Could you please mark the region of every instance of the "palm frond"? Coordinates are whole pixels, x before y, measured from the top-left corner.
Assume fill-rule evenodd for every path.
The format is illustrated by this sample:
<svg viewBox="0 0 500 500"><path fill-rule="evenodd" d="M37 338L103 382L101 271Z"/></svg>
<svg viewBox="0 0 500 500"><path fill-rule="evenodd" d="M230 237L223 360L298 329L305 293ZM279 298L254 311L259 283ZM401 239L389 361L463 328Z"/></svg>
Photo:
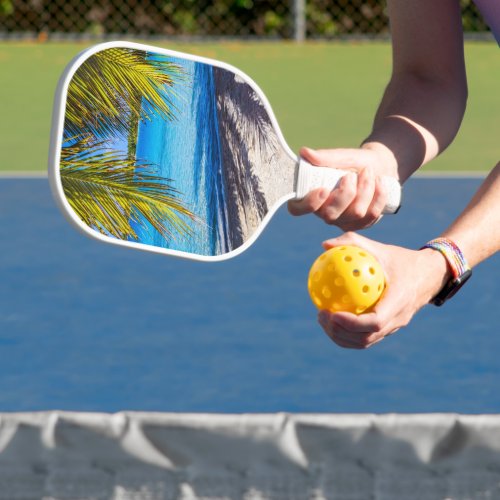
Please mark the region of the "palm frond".
<svg viewBox="0 0 500 500"><path fill-rule="evenodd" d="M151 165L139 164L120 153L106 149L103 143L93 143L92 137L84 137L63 148L60 166L61 181L68 201L74 211L83 222L104 234L125 240L138 240L139 236L135 230L132 221L147 232L149 224L166 239L172 239L179 235L189 235L192 231L187 220L199 222L197 218L179 198L180 193L171 186L171 180L151 173Z"/></svg>
<svg viewBox="0 0 500 500"><path fill-rule="evenodd" d="M143 120L148 120L154 113L164 119L173 120L177 112L173 99L175 92L173 88L175 83L184 81L185 75L182 67L161 56L149 59L146 52L123 48L113 48L95 54L85 61L77 70L68 88L65 127L68 135L78 134L84 129L98 137L103 135L114 136L128 133L128 116L132 114Z"/></svg>

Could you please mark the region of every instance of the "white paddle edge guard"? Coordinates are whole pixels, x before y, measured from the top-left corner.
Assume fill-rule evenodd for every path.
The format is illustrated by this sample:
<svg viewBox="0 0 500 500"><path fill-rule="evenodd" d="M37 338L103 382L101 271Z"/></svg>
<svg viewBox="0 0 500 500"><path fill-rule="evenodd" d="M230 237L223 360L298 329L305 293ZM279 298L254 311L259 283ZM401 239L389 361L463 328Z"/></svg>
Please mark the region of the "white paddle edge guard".
<svg viewBox="0 0 500 500"><path fill-rule="evenodd" d="M65 195L62 183L59 166L61 153L67 93L70 81L77 70L87 59L96 53L111 48L128 48L148 51L207 64L228 70L239 76L250 85L259 97L268 113L272 125L283 148L290 158L295 160L296 156L286 142L268 99L262 90L251 77L236 67L224 62L209 58L155 46L120 40L97 44L85 49L74 57L66 67L60 78L55 92L52 119L48 164L48 178L54 199L58 207L68 222L79 232L92 239L116 246L126 247L151 253L167 255L202 262L221 262L236 257L245 251L257 240L280 207L289 200L294 198L295 193L288 194L279 199L271 206L259 226L248 240L239 247L225 254L213 255L201 255L130 241L121 240L102 234L91 228L81 221L70 205Z"/></svg>
<svg viewBox="0 0 500 500"><path fill-rule="evenodd" d="M298 169L296 181L296 199L302 199L312 190L324 187L333 190L338 184L341 178L350 171L326 167L321 167L315 166L299 157L298 164ZM401 203L401 197L402 191L400 183L394 178L385 176L381 178L381 183L387 197L386 204L383 211L384 214L394 214L399 210Z"/></svg>

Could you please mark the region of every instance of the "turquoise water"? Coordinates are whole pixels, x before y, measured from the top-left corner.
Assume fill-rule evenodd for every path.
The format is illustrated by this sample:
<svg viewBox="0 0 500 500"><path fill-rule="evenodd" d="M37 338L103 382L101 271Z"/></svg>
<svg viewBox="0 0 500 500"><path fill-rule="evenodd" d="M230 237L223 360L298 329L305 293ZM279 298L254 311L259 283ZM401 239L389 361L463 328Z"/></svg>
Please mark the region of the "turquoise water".
<svg viewBox="0 0 500 500"><path fill-rule="evenodd" d="M262 188L259 169L270 163L269 158L276 153L276 138L270 130L269 116L251 86L239 81L231 71L197 62L152 54L147 54L153 67L158 63L164 76L168 78L159 92L169 108L161 110L144 96L142 102L142 113L136 130L129 131L129 110L124 110L121 122L96 114L97 123L87 123L89 133L99 139L99 149L90 151L101 161L100 154L103 148L114 153L116 158L129 157L129 146L132 136L135 146L136 173L152 174L159 178L158 182L175 199L170 208L168 200L161 206L149 202L147 211L141 209L139 202L127 216L137 236L137 241L146 245L166 248L191 255L214 256L227 253L240 247L254 233L257 223L268 213L268 200ZM126 108L128 98L121 96L121 105ZM155 220L160 221L164 229L157 230ZM66 130L66 139L72 141L70 132ZM86 161L91 162L91 156L85 156Z"/></svg>
<svg viewBox="0 0 500 500"><path fill-rule="evenodd" d="M159 117L142 122L139 126L136 156L140 160L157 165L157 173L166 178L172 179L172 186L180 192L179 196L187 206L198 218L198 222L189 222L193 232L189 237L178 235L168 241L159 233L146 223L146 229L136 228L142 242L176 250L205 255L217 254L227 250L224 205L224 185L221 172L222 166L216 107L216 95L211 67L196 62L171 60L181 64L186 72L187 82L177 85L173 103L177 109L175 121L169 121Z"/></svg>

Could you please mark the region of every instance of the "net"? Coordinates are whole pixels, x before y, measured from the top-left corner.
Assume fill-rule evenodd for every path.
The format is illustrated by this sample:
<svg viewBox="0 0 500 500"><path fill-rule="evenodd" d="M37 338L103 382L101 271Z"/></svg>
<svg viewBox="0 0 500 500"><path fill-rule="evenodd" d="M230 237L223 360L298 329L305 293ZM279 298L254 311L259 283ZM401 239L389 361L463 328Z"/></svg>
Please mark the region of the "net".
<svg viewBox="0 0 500 500"><path fill-rule="evenodd" d="M43 412L39 413L0 414L0 500L137 499L146 500L187 499L279 499L406 500L419 499L464 500L500 498L500 415L474 416L450 414L379 415L365 414L346 415L340 414L264 414L260 415L137 413L100 414L84 413Z"/></svg>

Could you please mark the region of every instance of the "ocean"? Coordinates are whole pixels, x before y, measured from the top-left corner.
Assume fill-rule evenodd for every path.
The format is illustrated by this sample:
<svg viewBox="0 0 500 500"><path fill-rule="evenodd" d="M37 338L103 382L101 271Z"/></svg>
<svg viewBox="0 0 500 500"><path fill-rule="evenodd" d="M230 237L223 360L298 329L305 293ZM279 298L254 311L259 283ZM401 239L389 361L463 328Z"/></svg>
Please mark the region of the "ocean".
<svg viewBox="0 0 500 500"><path fill-rule="evenodd" d="M156 164L159 175L172 180L172 186L179 192L179 196L185 204L198 218L197 222L188 221L193 231L190 237L180 235L168 240L146 223L144 229L136 228L141 242L180 251L205 255L212 255L227 251L227 236L220 142L216 105L216 94L211 66L172 58L172 62L182 65L186 73L187 80L175 86L175 94L172 98L174 105L177 109L175 121L168 121L161 117L154 117L149 121L142 121L139 125L136 158L144 162Z"/></svg>

